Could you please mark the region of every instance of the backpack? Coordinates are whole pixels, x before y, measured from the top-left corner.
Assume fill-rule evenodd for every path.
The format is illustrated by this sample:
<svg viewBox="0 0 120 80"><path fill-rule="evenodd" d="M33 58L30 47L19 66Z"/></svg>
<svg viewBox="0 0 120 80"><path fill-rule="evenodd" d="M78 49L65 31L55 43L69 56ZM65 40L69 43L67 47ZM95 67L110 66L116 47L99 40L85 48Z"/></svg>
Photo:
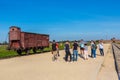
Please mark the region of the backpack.
<svg viewBox="0 0 120 80"><path fill-rule="evenodd" d="M52 46L52 50L54 51L58 50L56 48L56 43L53 43Z"/></svg>
<svg viewBox="0 0 120 80"><path fill-rule="evenodd" d="M95 49L97 49L97 45L95 43Z"/></svg>
<svg viewBox="0 0 120 80"><path fill-rule="evenodd" d="M84 48L84 44L83 43L79 45L81 46L79 47Z"/></svg>
<svg viewBox="0 0 120 80"><path fill-rule="evenodd" d="M92 49L97 49L97 45L96 44L92 44Z"/></svg>

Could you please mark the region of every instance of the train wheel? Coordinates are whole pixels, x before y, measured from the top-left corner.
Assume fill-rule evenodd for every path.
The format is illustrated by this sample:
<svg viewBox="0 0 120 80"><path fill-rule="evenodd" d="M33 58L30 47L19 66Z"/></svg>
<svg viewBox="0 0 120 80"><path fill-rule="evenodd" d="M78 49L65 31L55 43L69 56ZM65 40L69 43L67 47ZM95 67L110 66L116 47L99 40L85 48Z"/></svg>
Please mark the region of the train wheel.
<svg viewBox="0 0 120 80"><path fill-rule="evenodd" d="M25 53L28 55L30 51L28 50L30 49L25 49Z"/></svg>
<svg viewBox="0 0 120 80"><path fill-rule="evenodd" d="M18 49L17 52L19 55L22 55L22 50L20 49Z"/></svg>
<svg viewBox="0 0 120 80"><path fill-rule="evenodd" d="M45 47L40 47L41 52L43 52L44 48Z"/></svg>
<svg viewBox="0 0 120 80"><path fill-rule="evenodd" d="M36 48L33 48L33 52L36 53Z"/></svg>

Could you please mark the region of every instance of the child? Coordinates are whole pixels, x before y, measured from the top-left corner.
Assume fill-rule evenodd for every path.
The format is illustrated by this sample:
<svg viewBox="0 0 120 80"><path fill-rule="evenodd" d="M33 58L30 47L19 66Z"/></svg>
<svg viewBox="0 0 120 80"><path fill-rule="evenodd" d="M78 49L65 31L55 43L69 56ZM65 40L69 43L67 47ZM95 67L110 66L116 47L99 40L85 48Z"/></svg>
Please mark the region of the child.
<svg viewBox="0 0 120 80"><path fill-rule="evenodd" d="M88 48L87 44L85 44L84 49L84 59L87 60L88 60Z"/></svg>

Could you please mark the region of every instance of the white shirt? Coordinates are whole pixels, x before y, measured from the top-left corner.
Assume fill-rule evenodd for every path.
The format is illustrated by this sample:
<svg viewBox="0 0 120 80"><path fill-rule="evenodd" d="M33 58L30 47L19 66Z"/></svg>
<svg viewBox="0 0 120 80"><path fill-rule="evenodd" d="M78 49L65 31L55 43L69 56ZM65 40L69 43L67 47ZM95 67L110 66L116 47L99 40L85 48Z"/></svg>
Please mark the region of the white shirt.
<svg viewBox="0 0 120 80"><path fill-rule="evenodd" d="M103 48L103 43L101 43L97 46L99 46L99 49L103 49L104 47Z"/></svg>

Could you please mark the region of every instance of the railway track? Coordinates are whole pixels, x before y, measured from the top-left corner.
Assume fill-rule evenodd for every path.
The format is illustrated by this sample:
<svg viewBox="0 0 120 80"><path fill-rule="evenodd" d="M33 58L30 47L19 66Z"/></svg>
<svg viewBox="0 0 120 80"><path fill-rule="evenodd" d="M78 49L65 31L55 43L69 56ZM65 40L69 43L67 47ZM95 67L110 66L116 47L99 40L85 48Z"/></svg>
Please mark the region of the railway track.
<svg viewBox="0 0 120 80"><path fill-rule="evenodd" d="M112 47L115 60L116 68L118 75L119 80L120 80L120 45L116 44L112 44Z"/></svg>

